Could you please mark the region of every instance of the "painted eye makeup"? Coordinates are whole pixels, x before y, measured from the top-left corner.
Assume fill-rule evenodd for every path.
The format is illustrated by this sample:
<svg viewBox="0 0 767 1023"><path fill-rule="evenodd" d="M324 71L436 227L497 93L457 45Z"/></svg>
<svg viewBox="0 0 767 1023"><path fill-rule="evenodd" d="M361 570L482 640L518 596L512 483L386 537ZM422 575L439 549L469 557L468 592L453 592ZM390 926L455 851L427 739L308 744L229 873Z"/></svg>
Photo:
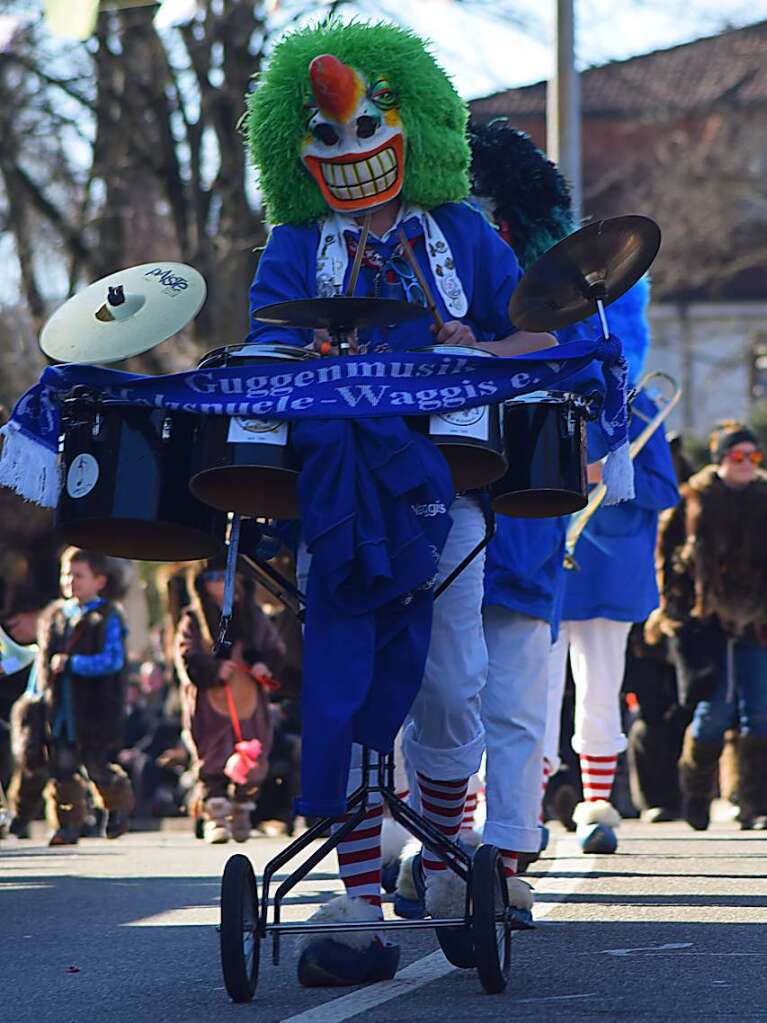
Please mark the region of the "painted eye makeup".
<svg viewBox="0 0 767 1023"><path fill-rule="evenodd" d="M380 109L385 110L392 109L399 105L399 97L390 86L388 82L384 79L379 79L371 85L368 93L369 97Z"/></svg>

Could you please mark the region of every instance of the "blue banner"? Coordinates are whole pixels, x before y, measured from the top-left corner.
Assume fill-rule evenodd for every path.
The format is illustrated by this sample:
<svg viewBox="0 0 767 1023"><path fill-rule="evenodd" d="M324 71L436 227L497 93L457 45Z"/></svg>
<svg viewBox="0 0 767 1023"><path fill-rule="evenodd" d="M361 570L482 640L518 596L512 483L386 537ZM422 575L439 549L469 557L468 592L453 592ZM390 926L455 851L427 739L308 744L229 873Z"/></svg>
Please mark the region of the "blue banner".
<svg viewBox="0 0 767 1023"><path fill-rule="evenodd" d="M552 349L511 358L431 352L386 353L285 362L257 362L250 366L201 368L171 375L148 377L93 366L67 365L46 368L40 381L20 399L2 432L6 438L0 462L0 483L41 504L56 504L48 455L56 453L60 431L60 402L77 385L95 392L100 401L196 414L291 420L407 416L452 411L495 403L535 391L572 391L601 397L599 420L607 450L614 453L627 444L626 369L619 341L614 339L572 341ZM30 478L30 469L47 476L43 489Z"/></svg>

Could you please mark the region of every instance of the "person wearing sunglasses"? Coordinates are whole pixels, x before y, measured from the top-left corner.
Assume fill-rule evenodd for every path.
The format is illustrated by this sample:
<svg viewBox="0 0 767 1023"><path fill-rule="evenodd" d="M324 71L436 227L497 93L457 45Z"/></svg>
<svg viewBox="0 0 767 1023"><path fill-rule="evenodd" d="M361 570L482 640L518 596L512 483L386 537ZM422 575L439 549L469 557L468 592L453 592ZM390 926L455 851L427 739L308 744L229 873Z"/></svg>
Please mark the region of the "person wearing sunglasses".
<svg viewBox="0 0 767 1023"><path fill-rule="evenodd" d="M692 828L705 831L710 821L710 805L725 731L735 726L739 728L738 748L740 825L743 830L767 827L767 545L764 541L764 524L767 517L767 474L760 467L764 457L757 435L741 422L727 421L713 431L710 444L712 463L691 477L682 488L683 502L660 523L658 555L662 605L653 624L668 635L676 664L681 698L691 715L679 764L685 817Z"/></svg>

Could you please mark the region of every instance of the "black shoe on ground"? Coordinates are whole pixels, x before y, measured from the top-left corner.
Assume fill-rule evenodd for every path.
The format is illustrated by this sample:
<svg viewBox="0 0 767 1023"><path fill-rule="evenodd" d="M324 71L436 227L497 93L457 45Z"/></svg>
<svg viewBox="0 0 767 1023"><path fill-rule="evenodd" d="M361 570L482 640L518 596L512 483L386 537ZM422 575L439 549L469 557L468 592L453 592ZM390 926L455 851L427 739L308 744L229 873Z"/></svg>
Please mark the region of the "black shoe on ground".
<svg viewBox="0 0 767 1023"><path fill-rule="evenodd" d="M697 831L704 831L708 829L710 821L710 801L708 797L691 797L687 797L684 813L684 818L691 828Z"/></svg>
<svg viewBox="0 0 767 1023"><path fill-rule="evenodd" d="M125 811L111 810L108 815L106 827L106 839L115 839L125 834L129 829L129 814Z"/></svg>
<svg viewBox="0 0 767 1023"><path fill-rule="evenodd" d="M365 984L392 979L396 973L400 957L399 946L382 942L376 939L363 948L352 947L328 937L312 941L302 952L298 966L298 982L305 987L335 987Z"/></svg>
<svg viewBox="0 0 767 1023"><path fill-rule="evenodd" d="M10 834L14 835L19 839L29 839L30 835L29 826L29 822L19 817L14 817L11 822L9 830Z"/></svg>
<svg viewBox="0 0 767 1023"><path fill-rule="evenodd" d="M573 786L565 783L558 786L552 797L551 808L556 819L570 832L576 832L576 825L573 819L573 813L579 801L577 792Z"/></svg>
<svg viewBox="0 0 767 1023"><path fill-rule="evenodd" d="M48 846L59 846L74 845L78 844L80 835L80 828L76 826L62 826L49 838Z"/></svg>

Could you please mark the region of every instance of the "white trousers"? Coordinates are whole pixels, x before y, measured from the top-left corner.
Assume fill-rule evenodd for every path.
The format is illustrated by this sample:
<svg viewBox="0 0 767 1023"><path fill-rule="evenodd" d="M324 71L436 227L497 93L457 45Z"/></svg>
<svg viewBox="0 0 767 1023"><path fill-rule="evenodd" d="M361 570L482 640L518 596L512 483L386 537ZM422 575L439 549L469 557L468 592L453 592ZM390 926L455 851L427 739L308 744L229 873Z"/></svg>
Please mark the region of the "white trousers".
<svg viewBox="0 0 767 1023"><path fill-rule="evenodd" d="M480 695L487 678L488 659L482 622L484 550L435 601L430 645L422 684L411 710L403 735L403 751L410 768L436 780L455 780L466 778L478 771L484 750L485 737L480 708ZM485 531L484 516L474 499L458 496L450 509L453 523L439 562L438 577L442 581L481 540Z"/></svg>
<svg viewBox="0 0 767 1023"><path fill-rule="evenodd" d="M540 841L538 823L540 810L544 740L547 718L548 665L550 645L550 627L547 622L494 605L484 608L484 626L489 659L488 679L481 698L482 718L486 732L486 795L487 815L482 840L504 849L522 852L537 852Z"/></svg>
<svg viewBox="0 0 767 1023"><path fill-rule="evenodd" d="M568 649L575 687L575 729L571 745L576 753L594 756L609 756L626 750L627 740L622 728L619 696L624 673L626 647L631 623L596 618L588 620L562 622L557 642L552 646L549 662L549 685L544 755L554 773L559 767L560 718L565 681Z"/></svg>
<svg viewBox="0 0 767 1023"><path fill-rule="evenodd" d="M480 708L480 693L487 679L487 652L482 623L484 550L435 601L430 642L423 680L402 732L402 749L409 768L436 780L456 780L469 777L479 769L484 751L485 737ZM453 522L438 565L438 581L442 581L483 538L485 530L484 515L475 500L457 496L450 509ZM297 575L299 586L305 591L311 557L302 543L297 556ZM361 779L359 749L354 749L348 792L358 786Z"/></svg>

